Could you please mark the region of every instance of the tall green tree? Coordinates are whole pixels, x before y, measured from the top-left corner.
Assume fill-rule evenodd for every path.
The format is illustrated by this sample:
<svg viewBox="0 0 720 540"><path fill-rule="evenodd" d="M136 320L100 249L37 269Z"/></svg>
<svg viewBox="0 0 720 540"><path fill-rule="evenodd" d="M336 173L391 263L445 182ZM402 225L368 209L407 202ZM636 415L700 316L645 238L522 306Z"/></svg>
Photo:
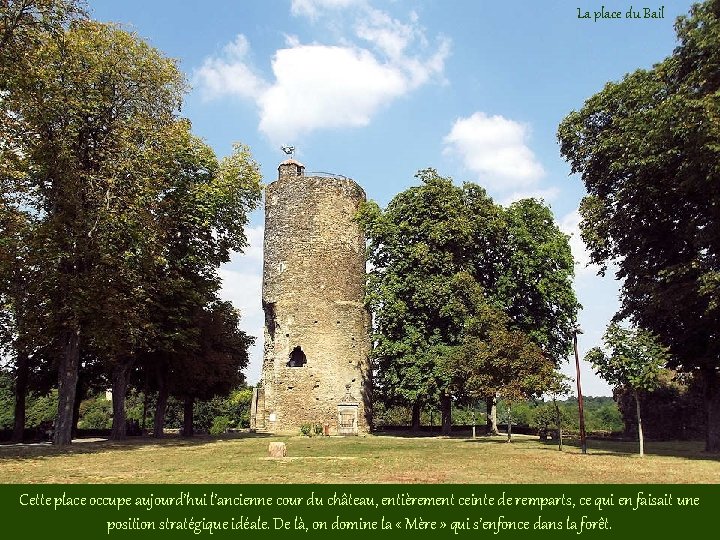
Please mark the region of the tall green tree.
<svg viewBox="0 0 720 540"><path fill-rule="evenodd" d="M688 16L680 17L675 25L679 43L672 55L648 70L637 70L618 82L608 83L603 90L587 100L583 108L566 116L557 131L563 156L570 162L572 171L580 174L588 192L581 204L581 232L595 263L616 262L618 278L622 280L619 320L628 317L659 336L674 352L670 367L686 372L699 371L704 382L707 420L706 450L720 452L720 337L716 330L720 323L720 222L717 218L720 199L720 102L717 97L720 87L720 0L710 0L693 6Z"/></svg>
<svg viewBox="0 0 720 540"><path fill-rule="evenodd" d="M196 400L207 400L218 395L226 395L245 381L242 372L249 362L248 350L255 340L239 329L240 314L230 303L217 301L197 314L197 324L199 331L196 347L185 351L175 359L169 374L169 383L170 393L183 401L184 411L183 432L185 436L193 436L193 405Z"/></svg>
<svg viewBox="0 0 720 540"><path fill-rule="evenodd" d="M120 350L129 350L143 338L138 326L142 311L130 308L141 306L148 249L143 247L154 239L147 226L152 217L152 205L145 204L157 194L156 179L143 160L166 125L172 122L180 104L184 82L175 64L131 34L109 25L77 20L65 32L53 34L26 53L27 59L23 72L13 73L2 105L8 113L22 120L24 131L15 141L26 164L21 176L21 203L39 219L33 237L31 268L37 269L44 279L34 281L36 297L45 300L35 304L34 323L57 342L59 365L59 401L54 443L69 444L82 346L120 354Z"/></svg>
<svg viewBox="0 0 720 540"><path fill-rule="evenodd" d="M448 381L443 371L438 369L438 357L447 347L459 343L464 321L472 306L464 306L458 300L467 280L459 278L466 275L471 283L493 281L501 222L499 209L481 188L474 185L454 186L451 179L442 177L433 169L419 171L420 186L411 188L395 196L383 212L374 202L367 203L358 215L369 241L369 260L372 265L368 279L367 300L374 317L374 348L375 372L374 381L378 394L389 403L407 404L413 407L413 428L419 428L420 409L424 404L449 401L445 389Z"/></svg>
<svg viewBox="0 0 720 540"><path fill-rule="evenodd" d="M209 147L191 134L189 122L177 118L185 82L175 64L135 36L114 27L83 20L79 2L71 0L21 0L0 3L1 79L0 96L0 158L0 240L5 248L0 264L3 331L14 343L19 383L31 357L59 370L59 407L55 443L68 444L80 395L77 391L81 357L104 369L113 387L113 437L123 438L125 429L124 400L130 374L140 359L154 358L161 368L169 354L198 341L197 314L215 301L220 282L216 269L248 244L244 234L248 213L258 204L261 189L259 172L246 147L238 145L230 156L219 162ZM40 356L23 344L51 353Z"/></svg>
<svg viewBox="0 0 720 540"><path fill-rule="evenodd" d="M502 245L502 255L497 262L497 281L488 292L491 297L495 298L509 318L513 326L528 335L557 366L566 360L571 349L573 332L579 306L572 285L574 273L574 261L566 235L558 228L550 208L535 199L524 199L513 203L503 211L505 226Z"/></svg>
<svg viewBox="0 0 720 540"><path fill-rule="evenodd" d="M520 201L507 209L495 204L482 187L469 183L458 186L432 169L418 172L421 185L397 194L383 211L373 202L366 204L358 216L369 241L369 260L373 266L368 277L367 300L373 313L374 333L375 382L380 396L389 403L401 403L413 406L413 425L418 428L420 405L441 401L441 410L450 412L449 373L440 367L455 346L461 344L467 322L486 302L505 314L508 328L526 335L554 362L559 362L569 350L572 324L578 306L572 288L573 263L567 239L554 224L550 210L535 200Z"/></svg>
<svg viewBox="0 0 720 540"><path fill-rule="evenodd" d="M474 399L498 396L506 402L510 416L512 404L540 394L549 389L556 380L554 363L528 335L521 331L510 327L510 319L505 313L487 304L478 303L479 308L475 314L467 320L461 344L454 348L445 365L450 374L452 390L459 395L464 394ZM508 421L507 441L511 441L511 417Z"/></svg>
<svg viewBox="0 0 720 540"><path fill-rule="evenodd" d="M174 135L166 138L166 143L156 155L159 167L172 181L172 189L167 189L159 203L157 215L160 244L152 300L152 314L150 320L155 331L152 347L142 352L143 364L153 386L159 393L155 421L155 436L161 436L165 406L169 395L168 376L174 363L181 362L188 351L196 347L199 331L196 314L215 302L220 288L219 266L228 261L232 252L241 252L247 245L245 229L250 211L258 205L261 197L261 175L246 146L235 144L232 154L218 161L209 147L191 134L187 121L174 126Z"/></svg>
<svg viewBox="0 0 720 540"><path fill-rule="evenodd" d="M32 325L26 312L26 306L42 304L42 300L32 295L30 284L38 270L28 255L32 254L33 236L38 216L26 202L33 195L32 184L27 181L27 171L31 166L30 158L25 151L28 136L32 136L30 128L14 104L16 85L33 68L32 59L34 51L48 41L62 35L71 21L83 18L83 3L75 0L2 0L0 4L0 353L6 353L14 362L15 390L15 406L13 440L22 441L25 423L25 400L29 384L33 382L31 374L41 355L31 346L39 340L29 330Z"/></svg>
<svg viewBox="0 0 720 540"><path fill-rule="evenodd" d="M671 359L667 348L659 344L655 336L643 329L628 329L613 323L608 328L602 339L609 353L596 346L585 355L585 360L591 363L596 373L614 387L628 387L633 394L635 401L640 455L644 456L644 439L642 425L640 392L653 390L659 386L662 369Z"/></svg>

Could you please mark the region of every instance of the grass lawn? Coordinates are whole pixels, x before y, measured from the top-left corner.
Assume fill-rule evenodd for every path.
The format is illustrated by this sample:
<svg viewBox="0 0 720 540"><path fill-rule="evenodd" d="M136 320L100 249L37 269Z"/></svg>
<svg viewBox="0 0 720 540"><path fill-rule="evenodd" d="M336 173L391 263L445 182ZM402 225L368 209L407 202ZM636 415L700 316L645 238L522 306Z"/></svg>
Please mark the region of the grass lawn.
<svg viewBox="0 0 720 540"><path fill-rule="evenodd" d="M197 438L190 440L171 437L159 441L148 438L131 438L121 443L100 440L75 442L68 450L45 445L0 445L0 483L11 483L494 483L720 483L720 455L703 453L701 442L648 442L644 459L636 455L637 443L588 440L589 453L582 456L577 445L565 447L561 453L553 442L540 441L535 437L516 435L512 444L506 444L504 437L481 437L475 440L459 436L449 437L378 435L353 438L316 438L248 435ZM270 441L285 441L289 456L282 459L268 459L267 450Z"/></svg>

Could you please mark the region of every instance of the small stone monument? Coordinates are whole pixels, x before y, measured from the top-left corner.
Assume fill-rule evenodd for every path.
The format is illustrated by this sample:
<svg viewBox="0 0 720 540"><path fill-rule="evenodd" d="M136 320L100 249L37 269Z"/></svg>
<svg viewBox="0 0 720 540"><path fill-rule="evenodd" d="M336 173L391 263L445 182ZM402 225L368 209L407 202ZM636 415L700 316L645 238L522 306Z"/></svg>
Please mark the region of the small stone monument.
<svg viewBox="0 0 720 540"><path fill-rule="evenodd" d="M269 447L269 456L272 458L283 458L287 456L287 450L285 442L270 442Z"/></svg>

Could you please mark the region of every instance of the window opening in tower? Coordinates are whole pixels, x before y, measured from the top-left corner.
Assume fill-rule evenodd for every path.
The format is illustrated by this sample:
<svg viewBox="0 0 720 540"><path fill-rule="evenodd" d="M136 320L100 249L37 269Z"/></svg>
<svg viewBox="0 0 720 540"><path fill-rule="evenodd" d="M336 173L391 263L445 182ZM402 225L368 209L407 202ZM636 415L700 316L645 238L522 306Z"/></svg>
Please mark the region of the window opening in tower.
<svg viewBox="0 0 720 540"><path fill-rule="evenodd" d="M302 350L300 346L296 346L292 351L289 357L289 360L287 364L288 367L302 367L307 363L307 359L305 354Z"/></svg>

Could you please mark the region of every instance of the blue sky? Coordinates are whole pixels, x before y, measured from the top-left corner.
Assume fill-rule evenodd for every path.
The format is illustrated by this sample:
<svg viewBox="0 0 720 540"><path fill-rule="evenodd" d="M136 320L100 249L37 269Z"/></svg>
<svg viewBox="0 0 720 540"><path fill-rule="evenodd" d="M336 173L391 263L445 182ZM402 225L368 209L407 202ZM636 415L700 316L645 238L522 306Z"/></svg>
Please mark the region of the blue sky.
<svg viewBox="0 0 720 540"><path fill-rule="evenodd" d="M292 144L308 171L336 172L353 178L383 207L395 194L414 184L414 173L429 166L459 182L473 181L485 186L496 201L506 204L524 196L542 197L552 208L559 226L569 234L577 263L575 287L584 308L580 315L580 355L597 344L616 309L618 285L611 277L597 278L595 268L586 268L587 256L577 231L577 207L585 189L560 156L555 134L561 119L608 83L638 68L648 68L671 53L675 45L674 20L689 10L691 1L676 1L664 7L663 18L643 18L645 6L658 16L661 4L606 0L576 2L524 0L496 2L477 0L378 1L368 0L222 0L206 1L88 0L93 18L116 22L137 33L167 55L177 59L191 86L182 114L191 119L195 133L205 139L220 157L229 153L233 142L248 143L267 183L276 179L282 144ZM223 268L223 294L242 310L244 329L258 338L246 376L252 384L259 379L262 356L262 315L260 303L263 220L260 211L254 213L247 232L252 246ZM611 389L583 363L581 376L585 395L610 395ZM601 10L622 13L619 19L593 18ZM625 15L632 4L642 18L629 20ZM562 371L574 375L574 362L567 362ZM587 11L591 18L578 18Z"/></svg>

